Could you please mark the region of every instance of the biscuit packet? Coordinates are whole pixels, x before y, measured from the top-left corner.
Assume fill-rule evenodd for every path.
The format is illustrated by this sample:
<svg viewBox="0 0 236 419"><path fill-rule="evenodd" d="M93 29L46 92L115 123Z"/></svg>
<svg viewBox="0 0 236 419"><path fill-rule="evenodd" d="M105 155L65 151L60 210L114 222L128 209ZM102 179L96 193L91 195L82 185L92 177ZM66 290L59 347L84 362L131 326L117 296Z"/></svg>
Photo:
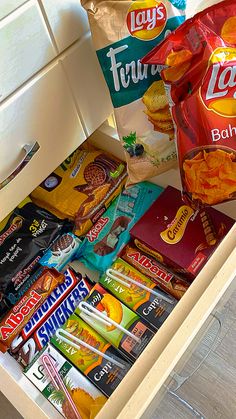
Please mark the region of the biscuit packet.
<svg viewBox="0 0 236 419"><path fill-rule="evenodd" d="M169 170L174 164L176 160L176 149L174 139L174 128L164 87L158 72L158 66L141 64L140 59L162 41L168 34L179 26L185 19L186 0L134 0L105 1L97 0L81 0L82 6L87 10L94 43L99 61L109 89L114 108L118 132L124 147L128 166L129 183L136 183L152 177Z"/></svg>
<svg viewBox="0 0 236 419"><path fill-rule="evenodd" d="M107 208L115 197L120 193L125 182L127 175L126 166L123 162L112 155L87 145L83 145L74 152L52 173L32 192L31 197L37 204L47 209L60 218L67 218L74 221L75 225L74 232L78 237L87 233L87 232Z"/></svg>
<svg viewBox="0 0 236 419"><path fill-rule="evenodd" d="M236 98L235 94L236 80L236 0L226 0L205 10L186 22L172 34L161 45L146 56L142 61L149 64L162 66L161 74L169 94L172 107L172 112L177 131L177 144L184 199L189 204L195 208L207 205L213 205L236 199Z"/></svg>

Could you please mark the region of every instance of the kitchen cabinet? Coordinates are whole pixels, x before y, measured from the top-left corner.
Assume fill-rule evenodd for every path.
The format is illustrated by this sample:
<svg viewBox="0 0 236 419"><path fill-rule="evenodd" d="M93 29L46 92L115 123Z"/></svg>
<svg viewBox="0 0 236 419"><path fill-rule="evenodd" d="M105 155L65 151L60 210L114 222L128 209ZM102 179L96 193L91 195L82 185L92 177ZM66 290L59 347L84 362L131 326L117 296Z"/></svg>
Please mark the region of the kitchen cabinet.
<svg viewBox="0 0 236 419"><path fill-rule="evenodd" d="M38 143L39 149L28 163L13 180L0 190L0 221L78 146L89 136L94 144L117 155L122 158L122 150L111 118L106 122L112 112L111 102L93 48L85 14L77 1L67 0L45 0L31 1L0 2L0 31L13 33L10 41L6 35L0 37L0 48L7 51L8 72L5 64L0 66L1 105L0 109L0 182L7 178L24 157L25 146ZM234 226L176 307L99 414L98 419L150 418L159 404L165 397L167 388L188 361L194 348L209 328L215 309L230 291L236 275L236 226ZM26 419L57 418L62 417L23 375L19 365L7 354L0 354L0 390ZM180 188L179 172L177 168L151 180L163 186L170 184ZM236 201L217 206L222 211L236 219ZM193 14L200 2L190 1L188 8L189 15ZM16 27L25 29L17 36L15 31ZM11 53L17 44L17 55ZM37 59L32 59L34 53Z"/></svg>

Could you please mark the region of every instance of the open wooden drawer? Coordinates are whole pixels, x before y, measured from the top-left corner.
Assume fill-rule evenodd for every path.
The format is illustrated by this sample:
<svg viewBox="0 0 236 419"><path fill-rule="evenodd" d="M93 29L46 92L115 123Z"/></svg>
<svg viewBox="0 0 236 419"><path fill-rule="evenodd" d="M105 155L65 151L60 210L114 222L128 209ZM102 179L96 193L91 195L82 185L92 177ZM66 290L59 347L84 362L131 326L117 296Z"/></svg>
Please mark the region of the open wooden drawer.
<svg viewBox="0 0 236 419"><path fill-rule="evenodd" d="M158 404L166 389L163 386L177 363L184 354L188 355L188 348L200 329L204 330L207 324L208 317L233 280L236 274L236 224L221 244L164 324L159 330L151 342L114 393L98 416L99 419L131 418L149 417ZM7 354L0 356L0 389L25 418L32 418L34 414L38 418L56 418L61 416L53 408L24 376L15 361ZM117 139L115 130L106 123L101 129L95 132L91 137L93 143L120 156L122 150ZM180 187L177 168L152 180L163 186L170 184ZM221 206L221 210L232 216L236 217L236 202Z"/></svg>

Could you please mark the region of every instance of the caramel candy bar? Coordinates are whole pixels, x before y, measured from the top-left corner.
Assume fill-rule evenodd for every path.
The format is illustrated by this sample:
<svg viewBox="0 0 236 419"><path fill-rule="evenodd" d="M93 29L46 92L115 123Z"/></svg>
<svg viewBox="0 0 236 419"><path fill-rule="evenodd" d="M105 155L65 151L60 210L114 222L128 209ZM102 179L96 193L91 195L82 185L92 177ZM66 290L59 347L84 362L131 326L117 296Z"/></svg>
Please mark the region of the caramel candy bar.
<svg viewBox="0 0 236 419"><path fill-rule="evenodd" d="M142 273L150 278L163 290L170 294L174 297L179 300L184 294L188 290L189 285L186 281L180 278L175 275L169 270L158 262L151 255L147 255L139 248L137 248L131 241L123 250L120 257Z"/></svg>
<svg viewBox="0 0 236 419"><path fill-rule="evenodd" d="M64 275L59 273L54 269L47 269L40 269L40 275L31 287L27 291L18 302L7 314L0 323L0 349L2 352L6 352L14 338L15 338L27 323L33 314L55 288L58 284L64 282Z"/></svg>

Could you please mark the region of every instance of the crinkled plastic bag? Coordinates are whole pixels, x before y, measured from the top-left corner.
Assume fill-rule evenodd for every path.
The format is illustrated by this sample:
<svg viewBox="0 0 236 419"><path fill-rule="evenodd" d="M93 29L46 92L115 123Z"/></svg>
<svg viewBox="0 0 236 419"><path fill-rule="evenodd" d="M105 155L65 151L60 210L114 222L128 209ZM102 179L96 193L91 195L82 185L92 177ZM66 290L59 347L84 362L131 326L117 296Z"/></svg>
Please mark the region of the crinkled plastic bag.
<svg viewBox="0 0 236 419"><path fill-rule="evenodd" d="M118 132L126 152L129 176L129 183L135 183L157 175L170 169L176 162L175 132L163 83L159 75L157 65L144 65L140 63L141 58L162 41L169 33L177 28L185 20L186 0L164 0L160 1L154 0L121 0L117 1L83 0L81 2L88 13L94 44L97 51L97 55L107 83L115 110L115 114Z"/></svg>

